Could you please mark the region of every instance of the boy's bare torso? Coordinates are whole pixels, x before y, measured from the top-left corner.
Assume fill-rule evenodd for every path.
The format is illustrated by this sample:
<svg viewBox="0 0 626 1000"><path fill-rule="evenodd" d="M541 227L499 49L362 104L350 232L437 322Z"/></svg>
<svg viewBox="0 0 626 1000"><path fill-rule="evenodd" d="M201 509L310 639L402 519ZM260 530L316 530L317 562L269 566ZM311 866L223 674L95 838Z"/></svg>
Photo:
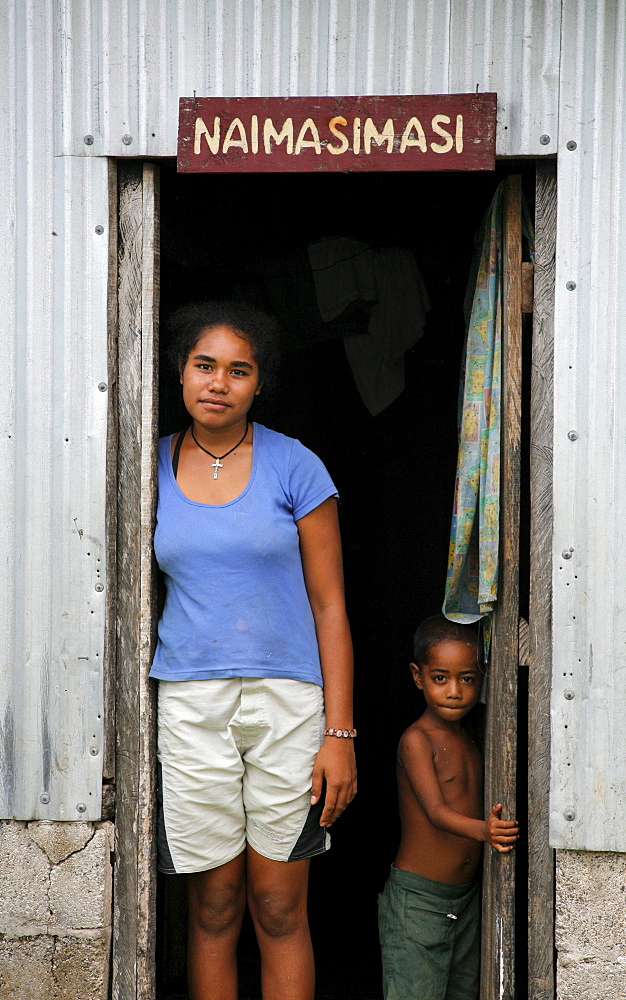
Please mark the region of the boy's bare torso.
<svg viewBox="0 0 626 1000"><path fill-rule="evenodd" d="M477 747L460 725L447 725L427 712L403 733L398 752L397 774L402 837L395 861L395 866L444 883L459 884L470 881L476 872L482 854L482 844L478 841L441 830L432 824L420 801L420 795L437 794L437 789L428 787L426 773L434 769L431 785L436 781L445 805L464 816L482 820L483 813L482 788L482 760Z"/></svg>

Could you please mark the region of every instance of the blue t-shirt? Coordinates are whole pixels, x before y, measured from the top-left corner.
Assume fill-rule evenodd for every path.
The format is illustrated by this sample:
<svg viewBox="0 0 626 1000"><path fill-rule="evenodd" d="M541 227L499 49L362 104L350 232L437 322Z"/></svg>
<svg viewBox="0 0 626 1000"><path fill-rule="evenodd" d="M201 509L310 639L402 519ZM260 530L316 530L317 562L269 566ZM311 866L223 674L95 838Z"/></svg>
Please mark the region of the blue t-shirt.
<svg viewBox="0 0 626 1000"><path fill-rule="evenodd" d="M171 435L159 441L157 524L154 539L156 558L165 578L166 600L158 628L158 643L150 675L159 679L182 680L245 676L290 678L323 684L313 616L305 586L296 522L337 491L321 460L296 440L254 423L253 456L250 479L242 493L228 503L212 505L189 500L181 491L172 472Z"/></svg>

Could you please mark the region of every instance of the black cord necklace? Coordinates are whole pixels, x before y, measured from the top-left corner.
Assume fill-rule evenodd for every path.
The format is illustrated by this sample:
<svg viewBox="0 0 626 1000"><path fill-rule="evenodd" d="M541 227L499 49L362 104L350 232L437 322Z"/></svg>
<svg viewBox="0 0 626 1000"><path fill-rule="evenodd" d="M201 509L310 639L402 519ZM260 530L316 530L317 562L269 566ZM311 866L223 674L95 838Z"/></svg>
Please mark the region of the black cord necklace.
<svg viewBox="0 0 626 1000"><path fill-rule="evenodd" d="M249 427L247 419L244 434L235 446L221 456L217 456L200 444L195 435L192 424L191 431L192 437L196 445L204 452L214 459L215 459L211 466L214 470L213 478L218 479L218 470L223 467L221 460L229 455L241 445L247 435Z"/></svg>

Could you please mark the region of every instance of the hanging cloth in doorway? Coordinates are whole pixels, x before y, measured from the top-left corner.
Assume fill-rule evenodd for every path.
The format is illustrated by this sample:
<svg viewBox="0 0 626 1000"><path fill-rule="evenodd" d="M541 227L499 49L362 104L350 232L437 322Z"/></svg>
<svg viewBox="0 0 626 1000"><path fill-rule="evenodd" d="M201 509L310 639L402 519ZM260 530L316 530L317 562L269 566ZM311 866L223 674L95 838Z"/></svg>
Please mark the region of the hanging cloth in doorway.
<svg viewBox="0 0 626 1000"><path fill-rule="evenodd" d="M459 400L459 446L448 566L443 613L450 619L466 623L473 622L490 613L497 598L499 529L501 353L502 314L502 210L503 188L500 184L477 234L476 249L468 286L471 304L468 321Z"/></svg>
<svg viewBox="0 0 626 1000"><path fill-rule="evenodd" d="M315 283L318 306L323 320L327 323L345 312L351 304L361 302L370 305L368 331L344 337L344 347L356 386L365 405L372 416L376 416L389 406L405 388L405 354L423 335L426 314L430 306L425 286L413 255L408 249L397 247L374 249L349 237L332 237L309 244L308 252Z"/></svg>

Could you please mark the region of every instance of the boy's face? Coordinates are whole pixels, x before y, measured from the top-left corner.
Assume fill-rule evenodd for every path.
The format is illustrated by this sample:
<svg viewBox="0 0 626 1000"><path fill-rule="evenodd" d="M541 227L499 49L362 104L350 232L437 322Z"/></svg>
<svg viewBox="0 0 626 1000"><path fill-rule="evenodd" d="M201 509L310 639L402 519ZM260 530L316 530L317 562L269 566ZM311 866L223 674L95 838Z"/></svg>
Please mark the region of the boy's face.
<svg viewBox="0 0 626 1000"><path fill-rule="evenodd" d="M417 687L423 691L426 702L433 714L446 722L458 722L469 712L476 702L480 691L482 676L478 668L476 647L463 641L447 640L430 647L428 662L421 667L411 662L411 670Z"/></svg>

